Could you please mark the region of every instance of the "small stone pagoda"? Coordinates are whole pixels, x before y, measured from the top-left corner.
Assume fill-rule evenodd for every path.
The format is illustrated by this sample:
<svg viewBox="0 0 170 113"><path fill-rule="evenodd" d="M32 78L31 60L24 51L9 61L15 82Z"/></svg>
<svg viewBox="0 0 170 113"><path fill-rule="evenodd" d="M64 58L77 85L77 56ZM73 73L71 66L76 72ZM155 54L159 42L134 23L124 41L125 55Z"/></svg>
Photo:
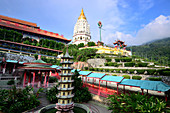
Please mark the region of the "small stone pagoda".
<svg viewBox="0 0 170 113"><path fill-rule="evenodd" d="M61 70L61 74L60 75L61 79L59 81L59 86L58 88L59 92L57 96L58 100L58 103L56 103L56 107L55 107L58 111L55 113L73 113L74 103L72 101L73 96L74 98L74 94L72 94L72 90L75 88L72 86L72 82L75 80L72 80L72 76L71 72L72 68L70 67L73 62L69 60L73 59L73 57L72 57L68 54L68 50L67 48L66 54L61 57L62 60L61 61L62 66Z"/></svg>

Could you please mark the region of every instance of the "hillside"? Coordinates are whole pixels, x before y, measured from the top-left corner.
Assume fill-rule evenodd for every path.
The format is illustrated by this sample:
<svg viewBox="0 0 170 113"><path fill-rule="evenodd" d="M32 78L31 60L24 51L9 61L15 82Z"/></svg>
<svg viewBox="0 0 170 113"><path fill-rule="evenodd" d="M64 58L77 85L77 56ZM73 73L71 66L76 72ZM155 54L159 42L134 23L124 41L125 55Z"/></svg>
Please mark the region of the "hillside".
<svg viewBox="0 0 170 113"><path fill-rule="evenodd" d="M132 46L132 49L133 53L138 56L145 58L148 58L150 60L155 61L163 65L168 65L166 64L170 65L170 37L167 38L158 40L150 42L147 43L139 46ZM128 51L129 49L130 51L131 47L127 47Z"/></svg>

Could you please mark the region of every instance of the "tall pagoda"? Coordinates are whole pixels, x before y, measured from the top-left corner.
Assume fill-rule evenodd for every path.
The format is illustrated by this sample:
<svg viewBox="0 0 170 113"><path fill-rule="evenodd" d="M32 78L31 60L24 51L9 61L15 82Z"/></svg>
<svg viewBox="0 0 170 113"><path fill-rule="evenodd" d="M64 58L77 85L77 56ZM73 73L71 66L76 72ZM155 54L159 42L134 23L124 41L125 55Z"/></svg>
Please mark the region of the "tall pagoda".
<svg viewBox="0 0 170 113"><path fill-rule="evenodd" d="M60 77L61 75L61 79L59 81L59 86L58 88L59 92L57 96L58 100L58 103L56 103L56 107L55 107L58 111L55 113L73 113L74 103L72 100L72 99L74 96L74 94L72 94L72 90L75 88L72 86L72 82L74 82L74 80L72 80L72 76L71 72L72 68L70 67L73 62L69 60L73 59L73 57L72 57L68 54L68 50L67 48L66 54L61 57L61 59L62 59L60 63L62 64L61 72Z"/></svg>

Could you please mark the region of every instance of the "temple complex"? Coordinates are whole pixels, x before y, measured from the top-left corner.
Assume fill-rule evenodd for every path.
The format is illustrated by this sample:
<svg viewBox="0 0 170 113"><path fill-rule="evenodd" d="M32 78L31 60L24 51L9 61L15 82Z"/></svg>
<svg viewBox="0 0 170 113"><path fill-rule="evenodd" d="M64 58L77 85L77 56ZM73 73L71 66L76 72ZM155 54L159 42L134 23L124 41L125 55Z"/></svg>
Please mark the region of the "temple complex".
<svg viewBox="0 0 170 113"><path fill-rule="evenodd" d="M84 43L85 46L88 42L90 42L91 37L90 30L90 26L87 21L87 20L83 11L83 10L82 8L81 13L78 19L76 24L75 24L73 36L73 40L72 44L76 44L77 45L81 43Z"/></svg>
<svg viewBox="0 0 170 113"><path fill-rule="evenodd" d="M58 103L56 103L56 109L58 110L57 113L73 113L74 104L72 100L72 99L74 96L74 94L72 94L72 90L75 88L72 86L72 82L74 82L74 80L72 80L72 76L73 74L71 72L72 68L70 67L73 62L69 60L73 59L73 57L71 57L68 53L68 49L67 49L66 53L62 58L61 56L62 61L61 62L62 66L61 71L61 75L60 73L61 79L59 81L59 86L58 88L59 92L57 96L58 100Z"/></svg>

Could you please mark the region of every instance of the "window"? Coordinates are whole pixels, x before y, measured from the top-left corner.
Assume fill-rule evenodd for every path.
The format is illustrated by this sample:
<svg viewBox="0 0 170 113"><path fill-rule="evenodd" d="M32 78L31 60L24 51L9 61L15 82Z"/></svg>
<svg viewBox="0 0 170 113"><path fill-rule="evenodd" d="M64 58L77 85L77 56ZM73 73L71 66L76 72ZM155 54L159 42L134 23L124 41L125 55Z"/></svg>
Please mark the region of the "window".
<svg viewBox="0 0 170 113"><path fill-rule="evenodd" d="M65 96L65 92L63 92L63 96Z"/></svg>
<svg viewBox="0 0 170 113"><path fill-rule="evenodd" d="M66 101L69 103L69 100Z"/></svg>

